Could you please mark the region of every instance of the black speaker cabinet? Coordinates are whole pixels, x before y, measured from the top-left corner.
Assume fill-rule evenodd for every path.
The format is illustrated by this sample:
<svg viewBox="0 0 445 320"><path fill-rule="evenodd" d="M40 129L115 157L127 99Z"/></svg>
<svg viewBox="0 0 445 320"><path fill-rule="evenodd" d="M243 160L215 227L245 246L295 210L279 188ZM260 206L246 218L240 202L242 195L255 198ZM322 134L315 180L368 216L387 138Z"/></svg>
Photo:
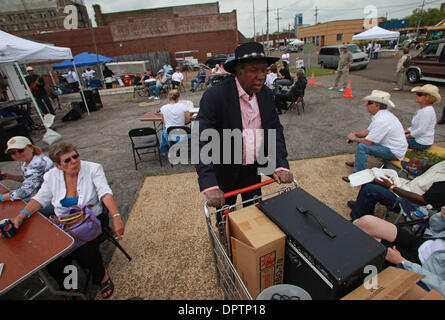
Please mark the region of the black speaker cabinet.
<svg viewBox="0 0 445 320"><path fill-rule="evenodd" d="M91 89L85 89L84 92L85 99L87 103L89 110L93 112L97 111L103 107L99 92L99 90L95 88L93 89L89 88Z"/></svg>
<svg viewBox="0 0 445 320"><path fill-rule="evenodd" d="M301 188L297 188L259 203L260 208L287 236L287 240L284 270L284 283L296 285L307 291L314 300L330 300L339 299L363 284L364 280L369 274L368 268L373 267L376 272L381 272L386 254L386 248L381 244Z"/></svg>
<svg viewBox="0 0 445 320"><path fill-rule="evenodd" d="M22 116L16 116L12 117L8 117L0 119L0 161L10 161L12 160L9 155L5 154L7 146L7 141L11 138L15 136L24 136L28 138L32 143L33 141L29 131Z"/></svg>
<svg viewBox="0 0 445 320"><path fill-rule="evenodd" d="M85 112L85 104L82 102L71 102L71 109L62 119L62 121L66 122L67 121L73 121L78 120L82 117L82 113Z"/></svg>

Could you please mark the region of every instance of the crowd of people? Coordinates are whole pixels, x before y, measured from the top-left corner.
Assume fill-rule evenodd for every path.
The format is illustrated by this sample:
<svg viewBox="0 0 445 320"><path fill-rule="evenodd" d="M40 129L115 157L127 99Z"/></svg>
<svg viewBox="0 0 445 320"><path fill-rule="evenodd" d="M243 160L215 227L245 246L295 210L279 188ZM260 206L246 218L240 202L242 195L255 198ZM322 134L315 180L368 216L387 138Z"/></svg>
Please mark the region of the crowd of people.
<svg viewBox="0 0 445 320"><path fill-rule="evenodd" d="M268 165L258 162L259 149L264 145L267 157L272 152L270 144L274 145L275 164L271 171L263 171L278 183L290 183L294 179L289 166L284 130L278 115L290 107L289 102L298 103L303 100L307 82L304 69L297 69L295 80L290 74L287 56L283 59L267 56L262 45L254 41L237 46L234 57L215 67L208 76L203 66L191 81L191 91L195 92L200 85L207 82L211 86L204 92L200 102L200 111L196 119L200 134L207 129L215 129L223 140L223 130L243 130L243 139L240 151L234 141L229 142L232 156L239 151L242 156L242 163L227 163L223 160L226 149L222 149L219 158L210 163L201 160L196 166L199 188L210 206L218 208L235 203L236 197L224 198L225 193L261 182L261 173ZM417 176L411 180L402 179L401 186L383 177L362 186L355 201L349 201L351 222L368 234L387 246L387 262L427 276L422 281L427 289L435 289L445 296L445 242L442 238L445 232L445 161L432 165L425 160L411 159L405 167ZM0 201L24 200L27 204L12 220L18 230L37 210L48 216L62 217L70 207L88 204L100 223L108 223L108 219L103 212L105 207L109 213L116 235L121 239L125 228L101 164L80 160L80 154L74 145L63 142L51 145L48 158L25 137L17 136L8 141L6 151L13 160L20 162L22 176L3 172L1 177L23 183L20 188L0 195ZM408 149L426 150L434 144L436 117L433 104L441 101L439 87L429 84L412 88L413 102L420 107L412 118L410 127L404 129L400 121L388 108L396 108L389 92L374 90L362 99L373 119L367 128L349 133L346 138L346 143L357 143L354 162L347 162L354 173L367 169L368 155L387 160L403 160ZM180 100L180 89L185 79L179 67L173 69L167 62L155 75L149 70L137 74L138 82L148 93L150 99L159 100L161 91L170 83L173 87L168 93L169 103L160 108L164 129L161 135L161 152L165 154L169 146L167 131L170 127L185 126L191 119L188 109ZM48 265L47 269L63 289L63 267L75 258L82 267L91 271L94 283L100 285L104 300L113 294L114 286L110 276L103 265L98 240L94 239L82 245L67 256L59 258ZM438 212L429 218L429 229L434 238L427 239L416 235L387 221L373 216L377 202L395 211L414 212L420 207L430 205ZM334 85L328 89L336 88L342 76L346 87L352 56L346 45L340 58ZM242 194L243 202L261 194L261 188ZM276 131L273 144L267 135L268 129ZM206 141L200 139L199 148L200 153L206 145ZM378 59L379 47L373 49L374 58ZM403 62L399 61L398 72L403 72ZM39 83L37 76L28 83ZM254 134L262 129L262 135ZM342 179L349 182L348 176Z"/></svg>

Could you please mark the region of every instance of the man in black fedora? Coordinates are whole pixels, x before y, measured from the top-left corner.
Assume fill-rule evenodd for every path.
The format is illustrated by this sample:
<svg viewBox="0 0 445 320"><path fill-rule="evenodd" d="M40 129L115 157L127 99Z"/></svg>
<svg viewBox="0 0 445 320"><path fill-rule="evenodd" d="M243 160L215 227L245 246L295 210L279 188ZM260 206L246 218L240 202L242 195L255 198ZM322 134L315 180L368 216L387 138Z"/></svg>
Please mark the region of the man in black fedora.
<svg viewBox="0 0 445 320"><path fill-rule="evenodd" d="M261 182L261 176L258 169L273 166L272 170L264 173L271 176L279 183L289 183L293 181L293 176L289 169L286 146L282 127L275 108L273 92L265 86L266 68L280 59L265 55L263 46L256 42L243 43L235 49L235 57L228 59L224 65L226 71L235 75L206 90L200 102L200 110L197 118L198 122L200 139L199 146L200 155L199 162L196 166L200 190L205 196L210 207L220 207L226 204L233 204L236 200L236 196L224 199L224 193L246 187ZM203 132L208 129L214 129L206 132L215 132L219 136L211 138L220 141L219 150L212 149L212 161L204 161L201 151L207 150L209 141L203 141ZM257 189L246 193L242 195L244 201L261 194L261 190ZM237 143L237 137L227 140L226 132L242 133L242 143Z"/></svg>

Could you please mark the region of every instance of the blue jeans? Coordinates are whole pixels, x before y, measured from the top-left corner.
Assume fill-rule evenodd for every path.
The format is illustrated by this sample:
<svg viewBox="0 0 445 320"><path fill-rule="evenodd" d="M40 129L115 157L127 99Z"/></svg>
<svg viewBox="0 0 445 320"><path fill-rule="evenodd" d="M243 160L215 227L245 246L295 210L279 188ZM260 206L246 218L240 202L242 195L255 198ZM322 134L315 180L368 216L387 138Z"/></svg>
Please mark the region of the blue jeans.
<svg viewBox="0 0 445 320"><path fill-rule="evenodd" d="M363 143L358 143L356 151L354 166L354 173L359 171L366 170L367 166L368 155L371 155L375 157L390 160L399 160L392 152L389 148L382 145L377 144L373 143L372 145L368 145Z"/></svg>
<svg viewBox="0 0 445 320"><path fill-rule="evenodd" d="M416 150L425 150L431 147L431 145L425 145L417 143L414 138L408 138L407 140L408 144L408 148Z"/></svg>
<svg viewBox="0 0 445 320"><path fill-rule="evenodd" d="M149 94L150 96L154 96L154 90L155 91L156 89L156 94L155 96L158 97L160 96L160 91L162 87L163 86L153 85L149 87Z"/></svg>
<svg viewBox="0 0 445 320"><path fill-rule="evenodd" d="M198 78L193 78L191 81L191 86L193 90L197 90L197 89L201 83L203 83L205 79L201 78L197 79Z"/></svg>
<svg viewBox="0 0 445 320"><path fill-rule="evenodd" d="M382 204L382 205L394 207L397 202L397 196L391 191L379 185L372 183L364 185L361 188L355 204L352 210L350 215L353 220L357 219L365 215L374 215L375 205L378 203Z"/></svg>

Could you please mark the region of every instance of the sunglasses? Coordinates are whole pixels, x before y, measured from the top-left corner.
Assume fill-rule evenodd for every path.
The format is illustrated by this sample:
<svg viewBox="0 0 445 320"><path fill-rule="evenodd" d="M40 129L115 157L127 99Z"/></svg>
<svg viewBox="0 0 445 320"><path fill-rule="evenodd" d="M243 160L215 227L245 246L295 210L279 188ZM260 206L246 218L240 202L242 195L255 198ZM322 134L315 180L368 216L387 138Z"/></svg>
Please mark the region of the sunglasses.
<svg viewBox="0 0 445 320"><path fill-rule="evenodd" d="M70 160L75 160L79 158L79 154L76 154L63 160L63 163L68 164L70 162L72 161Z"/></svg>
<svg viewBox="0 0 445 320"><path fill-rule="evenodd" d="M11 155L15 155L17 153L21 154L26 150L24 149L18 149L15 151L9 151L8 154Z"/></svg>
<svg viewBox="0 0 445 320"><path fill-rule="evenodd" d="M426 96L427 94L420 92L416 92L416 95L419 96Z"/></svg>
<svg viewBox="0 0 445 320"><path fill-rule="evenodd" d="M375 103L373 101L369 101L368 100L367 105L371 105Z"/></svg>

